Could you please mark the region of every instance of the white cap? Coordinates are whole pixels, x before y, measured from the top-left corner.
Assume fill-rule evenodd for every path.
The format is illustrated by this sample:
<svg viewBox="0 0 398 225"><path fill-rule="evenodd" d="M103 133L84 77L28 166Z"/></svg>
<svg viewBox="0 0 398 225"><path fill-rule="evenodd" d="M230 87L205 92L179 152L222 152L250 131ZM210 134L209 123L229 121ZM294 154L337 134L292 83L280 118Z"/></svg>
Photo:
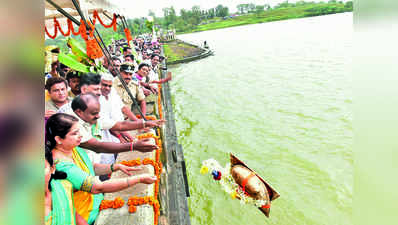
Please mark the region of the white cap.
<svg viewBox="0 0 398 225"><path fill-rule="evenodd" d="M113 81L114 77L108 72L102 72L100 73L101 77L101 80L110 81L114 82Z"/></svg>

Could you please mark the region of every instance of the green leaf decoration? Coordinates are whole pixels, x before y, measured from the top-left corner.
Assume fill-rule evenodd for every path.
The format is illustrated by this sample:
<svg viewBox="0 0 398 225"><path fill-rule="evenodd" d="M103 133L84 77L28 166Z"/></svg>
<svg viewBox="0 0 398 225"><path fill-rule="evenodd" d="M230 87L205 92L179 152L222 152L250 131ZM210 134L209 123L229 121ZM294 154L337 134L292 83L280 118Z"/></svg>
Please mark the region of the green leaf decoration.
<svg viewBox="0 0 398 225"><path fill-rule="evenodd" d="M78 41L70 37L67 40L67 44L70 48L73 54L76 56L78 61L86 65L90 65L94 64L94 61L87 56L85 48L82 47Z"/></svg>
<svg viewBox="0 0 398 225"><path fill-rule="evenodd" d="M74 70L82 72L90 72L89 66L87 66L83 64L78 61L78 57L72 54L65 54L61 52L58 56L58 61Z"/></svg>

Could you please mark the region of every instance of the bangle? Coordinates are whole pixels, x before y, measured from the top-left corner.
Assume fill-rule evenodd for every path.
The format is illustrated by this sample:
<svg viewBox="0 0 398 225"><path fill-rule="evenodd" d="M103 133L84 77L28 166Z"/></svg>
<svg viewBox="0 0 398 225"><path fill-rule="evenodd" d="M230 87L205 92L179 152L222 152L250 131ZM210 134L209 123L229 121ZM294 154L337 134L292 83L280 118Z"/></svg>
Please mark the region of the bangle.
<svg viewBox="0 0 398 225"><path fill-rule="evenodd" d="M114 173L114 167L113 169L114 164L112 163L110 167L112 173L113 171Z"/></svg>
<svg viewBox="0 0 398 225"><path fill-rule="evenodd" d="M133 151L133 142L130 142L130 151Z"/></svg>
<svg viewBox="0 0 398 225"><path fill-rule="evenodd" d="M143 118L143 128L145 128L146 122Z"/></svg>

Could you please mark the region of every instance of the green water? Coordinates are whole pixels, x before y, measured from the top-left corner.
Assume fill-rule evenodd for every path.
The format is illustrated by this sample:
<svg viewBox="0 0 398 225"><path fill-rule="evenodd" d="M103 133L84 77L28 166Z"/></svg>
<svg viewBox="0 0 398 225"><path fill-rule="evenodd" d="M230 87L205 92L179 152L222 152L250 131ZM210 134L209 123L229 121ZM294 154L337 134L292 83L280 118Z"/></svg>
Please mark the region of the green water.
<svg viewBox="0 0 398 225"><path fill-rule="evenodd" d="M353 141L352 118L351 68L352 32L352 13L325 16L244 26L184 35L178 38L196 43L206 40L212 49L216 52L215 56L170 68L174 75L171 85L179 141L183 146L186 161L191 196L188 201L190 209L191 221L192 225L265 224L292 225L297 224L326 224L335 225L352 224ZM272 203L270 218L267 218L254 207L240 204L238 200L232 200L209 175L201 175L199 171L202 161L211 158L217 159L223 166L229 159L228 152L234 153L271 184L282 196Z"/></svg>

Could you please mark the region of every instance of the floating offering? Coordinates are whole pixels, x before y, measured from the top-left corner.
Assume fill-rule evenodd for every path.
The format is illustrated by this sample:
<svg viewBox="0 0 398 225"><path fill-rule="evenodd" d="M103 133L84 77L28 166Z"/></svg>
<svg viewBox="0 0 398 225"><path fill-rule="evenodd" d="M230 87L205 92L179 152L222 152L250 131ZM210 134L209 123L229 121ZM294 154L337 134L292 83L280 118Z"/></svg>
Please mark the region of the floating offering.
<svg viewBox="0 0 398 225"><path fill-rule="evenodd" d="M271 186L254 171L232 154L230 154L230 162L223 168L215 159L209 159L202 162L202 166L200 170L201 174L211 173L214 180L219 181L225 192L229 194L231 198L240 200L240 204L250 204L255 206L268 217L270 212L271 202L281 196Z"/></svg>

